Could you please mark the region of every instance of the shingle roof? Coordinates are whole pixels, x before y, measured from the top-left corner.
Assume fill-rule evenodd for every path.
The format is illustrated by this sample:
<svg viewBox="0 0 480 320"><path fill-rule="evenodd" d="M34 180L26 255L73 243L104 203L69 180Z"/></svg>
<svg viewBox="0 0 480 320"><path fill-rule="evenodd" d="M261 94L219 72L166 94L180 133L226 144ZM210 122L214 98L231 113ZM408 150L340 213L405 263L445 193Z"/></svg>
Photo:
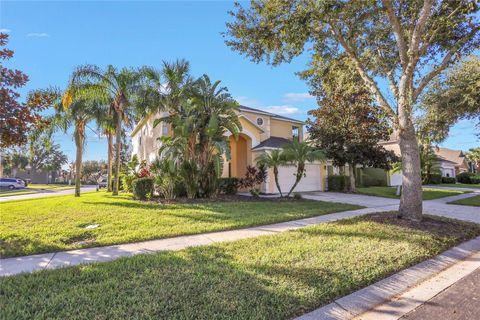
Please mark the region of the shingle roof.
<svg viewBox="0 0 480 320"><path fill-rule="evenodd" d="M277 119L289 121L300 123L304 123L303 121L287 117L279 115L262 110L249 107L241 105L240 108L240 110L254 112L252 113L257 113L266 114L270 116L274 119Z"/></svg>
<svg viewBox="0 0 480 320"><path fill-rule="evenodd" d="M462 165L465 160L465 156L461 150L456 150L445 148L437 147L439 148L435 147L433 149L438 158L446 160L455 163L460 166Z"/></svg>
<svg viewBox="0 0 480 320"><path fill-rule="evenodd" d="M280 148L291 141L285 138L272 136L271 137L263 141L252 149L253 150L257 150L263 148Z"/></svg>

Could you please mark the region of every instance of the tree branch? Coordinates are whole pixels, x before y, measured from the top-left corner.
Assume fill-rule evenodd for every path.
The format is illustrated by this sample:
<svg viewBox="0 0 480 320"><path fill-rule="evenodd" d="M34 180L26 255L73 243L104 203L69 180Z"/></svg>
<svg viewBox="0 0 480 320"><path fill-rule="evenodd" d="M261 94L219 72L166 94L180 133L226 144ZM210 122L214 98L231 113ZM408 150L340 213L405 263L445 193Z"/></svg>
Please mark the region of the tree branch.
<svg viewBox="0 0 480 320"><path fill-rule="evenodd" d="M407 64L408 58L407 52L408 52L407 48L401 27L398 18L395 14L391 0L382 0L386 10L387 16L392 26L393 32L395 36L399 53L401 65L404 70Z"/></svg>
<svg viewBox="0 0 480 320"><path fill-rule="evenodd" d="M390 89L394 95L397 100L398 100L398 88L395 80L394 75L395 70L391 70L388 74Z"/></svg>
<svg viewBox="0 0 480 320"><path fill-rule="evenodd" d="M476 27L466 36L458 41L445 56L442 61L440 65L435 68L428 74L424 77L422 79L417 87L413 92L412 100L415 102L429 82L438 75L449 66L454 56L458 51L462 45L463 45L480 30L480 27Z"/></svg>
<svg viewBox="0 0 480 320"><path fill-rule="evenodd" d="M434 0L424 0L424 3L420 13L419 19L418 19L413 32L412 35L409 48L409 54L410 58L414 58L418 54L418 50L421 38L425 28L426 23L430 15Z"/></svg>
<svg viewBox="0 0 480 320"><path fill-rule="evenodd" d="M343 47L347 53L354 63L356 69L359 73L364 82L367 87L377 98L381 106L389 116L396 120L396 114L387 101L383 95L375 82L367 73L363 67L360 61L353 50L348 44L340 32L337 32L331 23L331 31L334 37L336 37L339 42Z"/></svg>

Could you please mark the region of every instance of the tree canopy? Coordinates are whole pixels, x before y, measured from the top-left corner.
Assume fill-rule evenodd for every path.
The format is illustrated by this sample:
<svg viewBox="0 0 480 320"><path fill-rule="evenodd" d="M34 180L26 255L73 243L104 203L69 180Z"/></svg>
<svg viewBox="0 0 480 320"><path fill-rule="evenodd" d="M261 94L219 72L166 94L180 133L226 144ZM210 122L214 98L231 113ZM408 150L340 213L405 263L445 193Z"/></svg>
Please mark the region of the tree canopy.
<svg viewBox="0 0 480 320"><path fill-rule="evenodd" d="M435 79L427 89L419 104L424 113L419 119L418 124L420 134L427 136L434 142L442 142L448 135L450 128L460 120L467 119L476 119L478 128L480 131L480 57L473 56L465 60L448 69L439 78Z"/></svg>

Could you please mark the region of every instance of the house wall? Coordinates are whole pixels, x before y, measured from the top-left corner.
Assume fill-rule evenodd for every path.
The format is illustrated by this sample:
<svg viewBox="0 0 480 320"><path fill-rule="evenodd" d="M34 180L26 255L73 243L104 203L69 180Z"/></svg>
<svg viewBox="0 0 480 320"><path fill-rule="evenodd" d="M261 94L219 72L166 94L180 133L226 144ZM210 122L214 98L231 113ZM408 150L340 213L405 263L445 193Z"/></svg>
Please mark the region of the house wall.
<svg viewBox="0 0 480 320"><path fill-rule="evenodd" d="M299 128L299 133L300 141L304 140L303 139L303 126L300 124L296 124L291 122L275 120L273 118L271 121L271 127L270 132L272 137L273 136L285 138L291 140L292 138L292 127L296 126L297 127Z"/></svg>
<svg viewBox="0 0 480 320"><path fill-rule="evenodd" d="M153 125L154 121L159 118L166 115L164 114L156 114L151 116L146 120L144 120L144 124L133 133L132 138L132 146L133 150L132 152L138 156L140 161L146 160L148 164L152 162L157 158L159 150L161 143L158 138L166 134L170 134L169 126L165 123L161 123L155 127Z"/></svg>

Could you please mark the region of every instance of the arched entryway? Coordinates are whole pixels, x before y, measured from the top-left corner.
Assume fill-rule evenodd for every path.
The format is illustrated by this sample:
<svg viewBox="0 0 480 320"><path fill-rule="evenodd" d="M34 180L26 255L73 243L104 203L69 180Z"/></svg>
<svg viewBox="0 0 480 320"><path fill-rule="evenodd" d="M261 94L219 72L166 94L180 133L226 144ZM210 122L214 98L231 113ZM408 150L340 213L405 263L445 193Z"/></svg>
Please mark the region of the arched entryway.
<svg viewBox="0 0 480 320"><path fill-rule="evenodd" d="M236 140L233 135L229 137L231 152L231 159L228 164L228 177L236 177L240 178L245 176L247 166L252 163L252 155L251 151L252 145L252 139L245 134L241 133Z"/></svg>

